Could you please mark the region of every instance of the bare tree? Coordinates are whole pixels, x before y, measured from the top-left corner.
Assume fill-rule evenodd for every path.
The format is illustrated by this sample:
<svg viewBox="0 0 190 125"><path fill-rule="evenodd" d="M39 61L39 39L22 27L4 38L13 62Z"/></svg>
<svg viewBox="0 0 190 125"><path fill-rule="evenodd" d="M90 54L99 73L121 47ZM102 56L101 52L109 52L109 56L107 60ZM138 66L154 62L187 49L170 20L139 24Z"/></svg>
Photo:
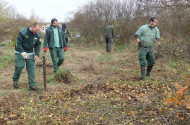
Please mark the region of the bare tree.
<svg viewBox="0 0 190 125"><path fill-rule="evenodd" d="M102 1L100 0L96 0L88 3L81 8L75 15L73 19L70 24L81 33L81 37L87 42L87 45L92 44L98 45L104 43L104 28L108 22L112 22L114 26L115 30L115 36L117 36L120 43L130 43L134 38L134 34L138 28L142 25L148 23L149 18L155 16L159 19L159 23L158 28L160 29L161 35L164 38L166 50L173 55L180 55L179 57L185 56L189 54L190 56L189 50L190 46L188 41L190 32L190 0L164 0L166 1L160 0L134 0L136 1L130 0L106 0ZM179 54L178 50L183 50ZM179 43L180 40L183 43ZM171 44L171 47L167 46Z"/></svg>

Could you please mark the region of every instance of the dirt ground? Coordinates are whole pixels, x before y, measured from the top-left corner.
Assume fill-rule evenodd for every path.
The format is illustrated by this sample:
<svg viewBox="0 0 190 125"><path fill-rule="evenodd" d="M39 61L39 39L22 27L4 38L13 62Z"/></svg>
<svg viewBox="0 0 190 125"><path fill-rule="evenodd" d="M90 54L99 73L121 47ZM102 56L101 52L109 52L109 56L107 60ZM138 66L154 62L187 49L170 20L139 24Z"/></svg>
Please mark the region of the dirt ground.
<svg viewBox="0 0 190 125"><path fill-rule="evenodd" d="M44 93L43 90L43 80L42 67L36 67L36 80L37 86L41 89L37 92L32 92L28 90L28 82L26 69L23 69L19 82L21 88L17 89L13 89L12 82L12 77L14 70L14 66L13 59L10 59L6 65L0 68L0 108L2 112L6 112L8 114L0 114L0 123L7 124L7 118L12 124L15 123L14 118L20 124L26 124L22 121L27 121L25 114L28 110L28 106L32 105L35 109L40 111L35 114L28 114L28 117L38 115L42 109L44 119L38 119L41 124L48 124L43 121L48 121L45 115L49 115L53 112L43 112L50 109L56 104L57 109L54 114L55 116L49 119L51 124L57 124L60 118L58 118L56 113L64 113L60 111L65 110L64 105L69 105L68 112L61 123L66 124L83 124L87 123L91 124L94 123L103 124L102 118L106 124L113 124L120 123L127 124L129 123L133 125L150 123L154 124L157 123L161 124L163 120L158 114L154 112L161 103L165 89L180 79L181 79L178 74L177 65L170 64L171 66L166 66L167 59L163 57L164 58L157 59L153 70L151 74L153 76L149 78L148 77L147 82L140 81L140 69L138 61L138 51L132 47L129 47L121 51L113 51L110 53L106 53L105 50L99 49L100 50L95 49L81 48L70 47L66 53L65 51L65 61L60 67L60 71L64 70L69 71L68 79L73 79L69 84L55 79L53 80L50 78L54 75L52 66L47 68L47 81L48 91ZM40 59L36 61L36 65L42 64L42 56L47 57L47 63L51 65L51 59L48 51L46 54L41 53ZM39 108L38 102L40 106L43 100L47 101L50 105L43 104L44 108ZM0 48L1 55L4 56L3 49ZM185 74L190 71L186 68L184 68ZM24 116L20 117L20 112L24 113ZM31 100L36 100L35 106ZM159 117L156 119L152 120L152 117ZM54 123L52 119L57 119L57 121ZM14 57L13 52L10 56ZM30 120L36 123L34 119ZM93 107L97 107L96 111ZM15 109L19 108L19 112ZM138 115L134 115L135 111ZM60 77L65 78L65 75ZM52 103L53 100L57 103ZM9 109L10 104L12 108ZM189 68L189 65L185 66ZM61 96L60 93L64 93ZM29 98L29 101L25 98ZM151 107L151 110L147 107ZM125 114L121 114L122 111ZM133 116L130 116L132 112ZM174 68L170 67L174 66ZM169 114L167 113L163 115Z"/></svg>
<svg viewBox="0 0 190 125"><path fill-rule="evenodd" d="M64 63L60 66L60 69L66 69L73 73L80 82L77 82L81 84L78 84L74 83L70 85L63 85L62 87L66 89L75 88L79 87L84 86L87 84L93 84L95 83L108 81L111 79L117 79L132 81L138 81L140 77L140 73L137 54L137 50L127 49L126 49L122 51L117 51L117 52L113 50L111 53L106 53L106 51L102 50L89 50L85 48L80 49L72 47L68 49L68 50L65 54L65 59ZM6 96L7 96L11 93L22 93L23 91L27 91L28 87L28 82L26 69L24 68L22 72L19 80L19 84L21 89L15 90L12 85L12 78L14 71L14 63L12 62L5 66L0 68L0 99L1 99ZM43 83L43 76L42 71L43 73L42 67L38 67L36 66L36 73L35 77L37 86L39 82ZM53 65L52 64L51 59L48 51L46 54L42 53L38 61L36 61L36 65L40 64L42 64L42 56L44 55L47 59L46 63ZM53 74L53 68L49 67L47 69L47 77L51 77ZM48 87L51 91L51 88L57 88L57 86L52 85ZM14 53L10 53L12 54L10 55L14 57ZM162 66L160 70L164 70ZM41 89L43 89L43 86L41 86Z"/></svg>
<svg viewBox="0 0 190 125"><path fill-rule="evenodd" d="M88 50L87 48L81 49L73 48L69 48L67 52L65 54L65 59L64 63L60 67L60 69L66 69L73 73L80 82L78 82L79 84L74 83L70 85L58 85L59 86L61 86L66 89L75 88L79 87L84 86L87 84L92 84L100 82L104 82L107 80L116 78L120 78L124 80L132 79L136 80L140 79L136 76L133 76L130 72L130 70L138 70L139 66L138 67L137 55L133 52L127 49L123 51L119 52L112 51L111 53L107 53L103 50ZM26 91L27 93L28 89L28 84L27 73L26 68L24 68L21 74L19 81L20 89L14 89L12 85L13 84L12 79L12 78L14 71L14 53L10 53L13 51L8 51L12 57L12 62L10 62L4 66L0 68L0 99L2 99L7 96L11 93L22 93ZM43 82L43 76L42 71L43 73L42 67L40 67L36 66L36 73L35 77L37 85L41 82ZM38 61L36 61L36 65L41 64L42 64L42 56L44 55L47 59L46 63L51 64L52 64L49 52L45 53L47 54L42 53ZM51 77L53 74L53 68L49 67L47 69L47 77ZM56 86L52 85L48 87L50 92L52 88L57 88L57 85ZM3 55L3 48L1 48L1 55ZM133 58L130 58L132 54ZM43 86L41 86L41 89L43 89ZM119 74L117 73L120 72Z"/></svg>

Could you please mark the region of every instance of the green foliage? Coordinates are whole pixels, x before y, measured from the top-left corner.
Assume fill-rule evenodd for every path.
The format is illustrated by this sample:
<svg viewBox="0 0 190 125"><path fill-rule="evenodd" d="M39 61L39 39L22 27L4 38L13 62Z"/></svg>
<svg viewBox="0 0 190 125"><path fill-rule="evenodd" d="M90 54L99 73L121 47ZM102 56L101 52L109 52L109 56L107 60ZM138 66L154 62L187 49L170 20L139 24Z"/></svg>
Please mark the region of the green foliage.
<svg viewBox="0 0 190 125"><path fill-rule="evenodd" d="M4 41L6 42L1 42L0 45L1 46L14 47L15 44L11 41Z"/></svg>
<svg viewBox="0 0 190 125"><path fill-rule="evenodd" d="M0 48L0 67L8 67L14 63L14 52L11 51L11 52L7 49L9 48L4 47L2 48Z"/></svg>
<svg viewBox="0 0 190 125"><path fill-rule="evenodd" d="M114 73L115 72L120 72L121 70L121 68L117 67L110 67L109 71L110 69L110 72Z"/></svg>
<svg viewBox="0 0 190 125"><path fill-rule="evenodd" d="M8 55L7 55L3 57L0 57L0 66L3 67L8 65L6 64L8 64L12 63L12 65L14 61L14 57L12 55L11 57Z"/></svg>
<svg viewBox="0 0 190 125"><path fill-rule="evenodd" d="M117 49L117 51L121 51L126 49L128 46L127 44L116 44L115 46Z"/></svg>
<svg viewBox="0 0 190 125"><path fill-rule="evenodd" d="M76 79L75 75L68 70L64 69L60 69L62 70L58 70L55 74L54 77L54 80L61 82L65 82L64 83L68 84L76 80Z"/></svg>
<svg viewBox="0 0 190 125"><path fill-rule="evenodd" d="M169 62L167 65L168 67L175 68L177 64L176 62Z"/></svg>
<svg viewBox="0 0 190 125"><path fill-rule="evenodd" d="M48 83L52 82L55 78L54 79L55 76L53 74L52 76L48 76L47 79L47 83Z"/></svg>

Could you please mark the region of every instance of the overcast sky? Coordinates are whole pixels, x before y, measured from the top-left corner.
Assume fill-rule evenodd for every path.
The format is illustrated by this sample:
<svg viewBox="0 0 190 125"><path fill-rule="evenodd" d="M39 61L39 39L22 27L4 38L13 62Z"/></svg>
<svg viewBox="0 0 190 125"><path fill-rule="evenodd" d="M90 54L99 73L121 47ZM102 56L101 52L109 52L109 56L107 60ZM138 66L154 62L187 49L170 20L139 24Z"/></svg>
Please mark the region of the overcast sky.
<svg viewBox="0 0 190 125"><path fill-rule="evenodd" d="M50 22L53 17L57 18L59 22L63 22L68 21L68 17L72 17L72 12L76 12L77 9L86 3L87 3L91 0L4 0L7 2L11 5L16 8L16 11L20 14L24 15L26 17L30 17L32 11L34 11L35 15L39 16L40 18L44 19L45 22Z"/></svg>

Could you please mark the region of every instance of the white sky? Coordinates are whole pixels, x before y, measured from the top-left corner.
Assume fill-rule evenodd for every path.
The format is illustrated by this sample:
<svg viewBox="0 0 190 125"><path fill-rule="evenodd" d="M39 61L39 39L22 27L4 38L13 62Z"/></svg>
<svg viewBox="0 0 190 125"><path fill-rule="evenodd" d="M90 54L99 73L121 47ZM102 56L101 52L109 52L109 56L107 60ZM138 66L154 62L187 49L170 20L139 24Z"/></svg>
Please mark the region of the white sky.
<svg viewBox="0 0 190 125"><path fill-rule="evenodd" d="M77 10L78 9L86 3L87 3L91 0L6 0L4 1L8 2L10 6L11 5L16 8L17 13L24 15L25 17L29 17L31 16L31 12L34 11L35 15L39 16L42 20L43 18L45 22L50 22L52 18L57 18L59 22L63 22L68 21L68 18L73 16L72 15L71 12L76 12Z"/></svg>

